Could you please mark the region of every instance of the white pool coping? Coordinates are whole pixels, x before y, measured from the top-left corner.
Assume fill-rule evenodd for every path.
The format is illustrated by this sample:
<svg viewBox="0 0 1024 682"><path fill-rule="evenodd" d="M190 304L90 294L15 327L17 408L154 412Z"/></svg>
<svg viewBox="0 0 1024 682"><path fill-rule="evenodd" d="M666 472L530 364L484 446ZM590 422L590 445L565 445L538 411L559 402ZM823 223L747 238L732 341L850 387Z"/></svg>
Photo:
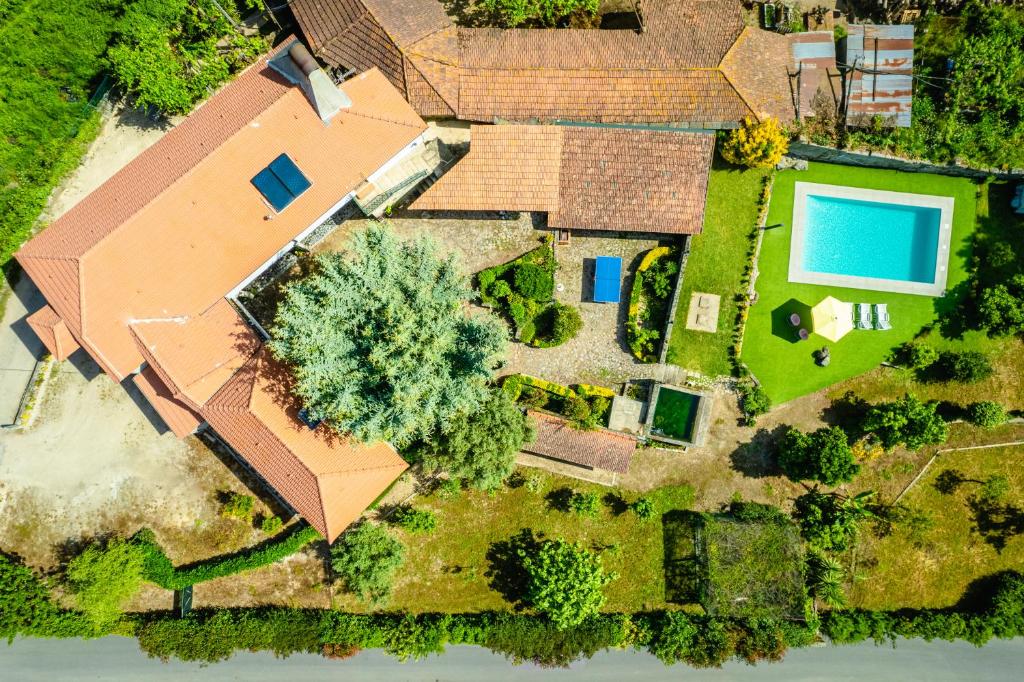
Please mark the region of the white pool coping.
<svg viewBox="0 0 1024 682"><path fill-rule="evenodd" d="M897 192L796 181L794 190L793 217L788 278L791 282L845 287L849 288L912 294L936 297L944 295L948 276L954 199L950 197ZM823 273L805 270L803 266L806 208L807 199L809 195L932 208L940 209L940 222L935 275L932 283L913 282L880 278ZM879 246L874 244L865 244L864 248L870 252Z"/></svg>

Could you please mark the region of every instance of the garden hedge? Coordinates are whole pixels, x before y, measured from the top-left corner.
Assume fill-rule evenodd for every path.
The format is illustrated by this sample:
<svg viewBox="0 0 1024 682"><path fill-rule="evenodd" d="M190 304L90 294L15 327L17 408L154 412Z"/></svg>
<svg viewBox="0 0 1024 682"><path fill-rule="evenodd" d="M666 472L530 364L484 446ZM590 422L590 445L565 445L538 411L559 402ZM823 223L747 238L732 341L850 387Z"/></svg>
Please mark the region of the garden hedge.
<svg viewBox="0 0 1024 682"><path fill-rule="evenodd" d="M627 339L634 356L641 361L652 361L649 356L644 353L642 349L640 336L644 330L639 325L640 300L643 293L644 285L643 273L651 267L657 260L668 255L672 252L672 247L655 247L645 254L636 270L630 295L626 326L627 330ZM661 332L657 332L659 339Z"/></svg>

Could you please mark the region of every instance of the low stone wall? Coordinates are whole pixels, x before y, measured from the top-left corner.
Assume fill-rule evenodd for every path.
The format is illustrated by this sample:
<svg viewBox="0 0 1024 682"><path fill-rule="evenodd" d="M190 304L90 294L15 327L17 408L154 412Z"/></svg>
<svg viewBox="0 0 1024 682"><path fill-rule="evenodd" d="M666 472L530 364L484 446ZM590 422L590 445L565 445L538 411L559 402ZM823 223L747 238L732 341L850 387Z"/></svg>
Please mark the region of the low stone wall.
<svg viewBox="0 0 1024 682"><path fill-rule="evenodd" d="M805 160L861 167L939 174L949 176L982 179L990 176L1006 180L1024 180L1024 169L1013 169L1009 171L994 169L977 169L954 164L936 164L925 161L905 159L880 152L866 152L836 149L803 142L792 142L789 148L788 156Z"/></svg>
<svg viewBox="0 0 1024 682"><path fill-rule="evenodd" d="M677 309L682 288L686 265L690 251L691 237L688 235L683 238L683 242L680 251L676 284L670 304L669 313L665 328L663 334L659 357L659 363L664 364L666 360L676 316Z"/></svg>

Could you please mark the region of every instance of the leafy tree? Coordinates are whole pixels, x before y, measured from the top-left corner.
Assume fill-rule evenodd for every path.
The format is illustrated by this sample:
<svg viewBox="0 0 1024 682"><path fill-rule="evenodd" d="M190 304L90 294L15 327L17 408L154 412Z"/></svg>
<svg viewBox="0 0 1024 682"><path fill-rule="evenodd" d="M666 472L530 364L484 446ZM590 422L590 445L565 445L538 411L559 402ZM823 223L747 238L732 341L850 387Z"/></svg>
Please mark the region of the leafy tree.
<svg viewBox="0 0 1024 682"><path fill-rule="evenodd" d="M1008 284L999 284L982 291L978 307L979 317L982 325L991 336L1000 336L1024 333L1024 275L1015 275Z"/></svg>
<svg viewBox="0 0 1024 682"><path fill-rule="evenodd" d="M948 435L948 428L945 422L937 412L938 403L934 401L922 402L910 393L902 398L892 402L875 405L868 410L863 425L864 432L873 432L881 441L884 447L890 449L901 443L911 450L917 450L925 445L944 443Z"/></svg>
<svg viewBox="0 0 1024 682"><path fill-rule="evenodd" d="M971 404L967 409L967 416L970 422L976 425L987 428L993 428L1006 422L1007 418L1007 414L1005 408L999 403L991 401L982 401Z"/></svg>
<svg viewBox="0 0 1024 682"><path fill-rule="evenodd" d="M540 612L548 616L559 630L573 627L598 613L605 600L602 588L618 576L614 573L605 574L600 557L576 544L559 539L540 542L535 551L520 547L518 554L527 579L525 600Z"/></svg>
<svg viewBox="0 0 1024 682"><path fill-rule="evenodd" d="M483 0L483 7L490 13L499 17L503 25L511 28L531 24L549 27L554 27L561 20L573 14L582 13L593 16L598 12L599 0Z"/></svg>
<svg viewBox="0 0 1024 682"><path fill-rule="evenodd" d="M124 604L135 595L143 581L143 555L129 541L119 538L113 538L105 543L94 542L69 562L66 575L68 584L76 599L78 607L82 610L97 629L106 628L119 619Z"/></svg>
<svg viewBox="0 0 1024 682"><path fill-rule="evenodd" d="M365 521L345 534L331 547L331 567L344 582L347 589L366 601L379 604L388 598L394 573L403 564L405 549L401 542L391 536L383 526Z"/></svg>
<svg viewBox="0 0 1024 682"><path fill-rule="evenodd" d="M720 153L725 160L733 164L757 168L768 168L776 165L788 149L789 140L778 119L767 117L761 120L748 116L743 121L741 126L727 134L720 148Z"/></svg>
<svg viewBox="0 0 1024 682"><path fill-rule="evenodd" d="M421 457L427 471L442 470L478 489L495 489L513 472L516 455L526 443L531 442L535 436L534 427L504 391L492 391L478 409L468 415L457 417L450 425L447 431L422 448Z"/></svg>
<svg viewBox="0 0 1024 682"><path fill-rule="evenodd" d="M436 515L432 511L423 509L415 509L409 506L403 506L397 508L389 520L392 524L400 527L412 533L428 533L432 532L436 529L437 521Z"/></svg>
<svg viewBox="0 0 1024 682"><path fill-rule="evenodd" d="M750 383L740 385L741 407L745 416L744 421L749 425L753 424L757 416L767 413L771 408L771 401L767 394L761 386Z"/></svg>
<svg viewBox="0 0 1024 682"><path fill-rule="evenodd" d="M945 351L941 353L936 365L940 375L948 380L964 383L974 383L990 377L994 371L988 359L982 352L967 350L965 351Z"/></svg>
<svg viewBox="0 0 1024 682"><path fill-rule="evenodd" d="M649 286L655 297L660 298L667 298L672 291L673 278L678 271L678 262L673 258L667 255L659 258L643 273L643 282Z"/></svg>
<svg viewBox="0 0 1024 682"><path fill-rule="evenodd" d="M871 517L873 513L867 508L867 504L873 496L873 492L865 492L851 498L847 498L834 494L826 494L813 490L795 499L795 514L803 536L811 545L825 551L844 551L848 546L850 541L856 534L858 521Z"/></svg>
<svg viewBox="0 0 1024 682"><path fill-rule="evenodd" d="M789 428L785 434L779 447L778 462L784 473L793 481L816 480L832 487L843 482L850 482L859 471L860 466L856 463L845 432L837 427L826 427L808 434L794 428Z"/></svg>
<svg viewBox="0 0 1024 682"><path fill-rule="evenodd" d="M464 308L472 293L452 258L439 258L434 243L425 237L401 243L387 227L377 224L353 236L348 253L330 253L319 256L315 273L289 285L278 310L270 346L277 358L289 364L295 379L294 388L312 419L324 419L341 434L350 434L360 441L389 441L402 448L417 439L450 430L461 416L475 412L489 396L488 381L506 345L507 332L502 322L490 315L467 316Z"/></svg>
<svg viewBox="0 0 1024 682"><path fill-rule="evenodd" d="M539 301L548 301L552 297L554 284L552 274L541 266L531 263L523 262L516 265L513 271L514 290L519 294L527 298Z"/></svg>
<svg viewBox="0 0 1024 682"><path fill-rule="evenodd" d="M580 516L595 517L599 514L601 508L600 499L597 493L593 492L574 492L568 500L568 508Z"/></svg>
<svg viewBox="0 0 1024 682"><path fill-rule="evenodd" d="M934 364L939 358L939 351L932 346L922 342L917 341L905 342L894 354L894 360L898 363L909 367L916 370L923 370L928 368Z"/></svg>
<svg viewBox="0 0 1024 682"><path fill-rule="evenodd" d="M583 322L579 311L576 307L559 303L555 303L553 307L553 318L552 341L556 346L575 337L583 326Z"/></svg>
<svg viewBox="0 0 1024 682"><path fill-rule="evenodd" d="M647 521L653 518L656 513L656 509L652 499L645 497L640 497L630 505L631 509L641 521Z"/></svg>

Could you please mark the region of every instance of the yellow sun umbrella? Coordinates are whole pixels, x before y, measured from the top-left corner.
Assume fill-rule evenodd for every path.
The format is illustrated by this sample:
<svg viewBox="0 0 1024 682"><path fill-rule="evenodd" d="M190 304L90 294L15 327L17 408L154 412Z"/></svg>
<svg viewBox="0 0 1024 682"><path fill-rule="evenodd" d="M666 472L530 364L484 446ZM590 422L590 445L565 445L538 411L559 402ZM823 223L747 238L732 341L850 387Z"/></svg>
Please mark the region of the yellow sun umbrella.
<svg viewBox="0 0 1024 682"><path fill-rule="evenodd" d="M813 332L833 342L837 341L854 329L853 310L852 303L843 302L829 295L811 310Z"/></svg>

